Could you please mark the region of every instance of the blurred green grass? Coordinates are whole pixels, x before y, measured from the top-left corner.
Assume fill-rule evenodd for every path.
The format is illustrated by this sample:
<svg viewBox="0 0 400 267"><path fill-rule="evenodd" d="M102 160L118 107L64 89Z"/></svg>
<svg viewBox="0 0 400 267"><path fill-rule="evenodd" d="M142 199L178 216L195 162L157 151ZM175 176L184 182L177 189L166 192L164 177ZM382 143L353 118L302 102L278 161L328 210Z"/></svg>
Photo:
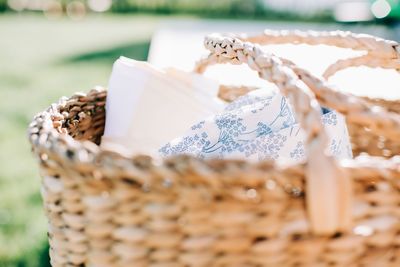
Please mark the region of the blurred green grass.
<svg viewBox="0 0 400 267"><path fill-rule="evenodd" d="M151 35L161 17L145 16L122 16L108 15L87 17L82 21L72 21L67 19L51 21L40 15L27 15L21 16L8 14L0 16L0 189L0 267L12 267L16 266L35 267L48 266L48 247L46 237L46 220L43 215L39 190L40 184L37 165L31 153L26 134L26 129L34 114L44 109L63 95L68 96L77 91L87 91L96 85L106 85L113 61L121 55L143 60L147 57Z"/></svg>

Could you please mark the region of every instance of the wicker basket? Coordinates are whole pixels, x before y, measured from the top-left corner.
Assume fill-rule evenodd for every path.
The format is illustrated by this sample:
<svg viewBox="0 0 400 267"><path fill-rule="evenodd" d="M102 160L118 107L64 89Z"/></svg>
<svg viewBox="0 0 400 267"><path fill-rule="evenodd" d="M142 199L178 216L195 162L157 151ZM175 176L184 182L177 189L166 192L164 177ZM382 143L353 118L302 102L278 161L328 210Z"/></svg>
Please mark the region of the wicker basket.
<svg viewBox="0 0 400 267"><path fill-rule="evenodd" d="M400 158L396 156L400 149L400 102L361 98L331 90L326 82L299 68L290 61L265 54L256 43L300 43L333 45L367 51L364 56L338 62L329 68L324 77L349 66L365 65L373 67L399 68L399 44L369 36L338 32L276 32L266 31L264 35L239 39L214 36L206 38L205 45L211 52L209 57L199 62L196 70L201 73L207 65L218 63L246 63L263 78L275 83L292 102L299 120L308 137L307 149L309 157L306 163L293 166L282 166L270 161L255 164L244 161L212 160L206 161L186 156L180 156L162 160L143 155L128 157L116 152L101 150L98 145L103 129L105 117L104 108L107 92L97 88L86 94L76 94L70 98L64 98L35 117L29 128L29 137L41 168L43 201L49 221L49 234L51 262L53 266L136 266L168 267L173 266L287 266L371 266L375 267L400 266ZM336 109L346 116L351 135L355 155L367 154L345 162L338 162L322 153L326 140L316 99L324 106ZM224 87L221 93L228 100L249 89L231 91Z"/></svg>

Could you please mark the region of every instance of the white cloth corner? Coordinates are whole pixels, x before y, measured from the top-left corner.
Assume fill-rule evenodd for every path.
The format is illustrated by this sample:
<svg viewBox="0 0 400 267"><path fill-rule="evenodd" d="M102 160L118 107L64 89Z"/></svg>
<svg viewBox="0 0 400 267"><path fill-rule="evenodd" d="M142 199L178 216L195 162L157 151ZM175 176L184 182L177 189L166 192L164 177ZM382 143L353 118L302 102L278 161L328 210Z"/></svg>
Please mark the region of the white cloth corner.
<svg viewBox="0 0 400 267"><path fill-rule="evenodd" d="M113 147L118 146L131 153L139 153L154 154L162 145L176 137L181 135L194 123L204 118L222 111L225 106L224 102L217 98L218 84L200 75L171 69L165 70L159 70L147 63L121 57L114 64L109 83L106 107L106 119L105 130L101 146L106 147Z"/></svg>

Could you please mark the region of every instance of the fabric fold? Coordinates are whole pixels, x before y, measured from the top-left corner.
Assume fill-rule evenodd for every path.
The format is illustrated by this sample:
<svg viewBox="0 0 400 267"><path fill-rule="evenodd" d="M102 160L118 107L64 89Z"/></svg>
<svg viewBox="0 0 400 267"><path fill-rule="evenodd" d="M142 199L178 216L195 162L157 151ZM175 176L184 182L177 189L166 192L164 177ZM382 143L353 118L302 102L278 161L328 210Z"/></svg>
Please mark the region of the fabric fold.
<svg viewBox="0 0 400 267"><path fill-rule="evenodd" d="M147 63L121 57L114 64L109 84L106 108L106 119L105 130L102 142L102 147L119 147L133 153L155 154L160 146L172 139L185 133L187 129L197 121L223 110L225 103L217 98L218 84L200 75L178 71L173 69L163 70L157 69Z"/></svg>

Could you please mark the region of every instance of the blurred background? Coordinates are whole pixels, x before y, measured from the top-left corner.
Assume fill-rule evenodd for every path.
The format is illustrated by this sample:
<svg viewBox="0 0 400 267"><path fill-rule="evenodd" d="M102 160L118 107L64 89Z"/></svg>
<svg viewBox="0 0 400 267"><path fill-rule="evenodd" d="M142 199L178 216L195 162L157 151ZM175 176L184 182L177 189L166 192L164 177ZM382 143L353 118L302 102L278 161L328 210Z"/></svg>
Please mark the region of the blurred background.
<svg viewBox="0 0 400 267"><path fill-rule="evenodd" d="M166 29L170 32L186 24L186 31L215 32L213 25L218 25L218 29L242 31L267 28L298 29L338 29L369 33L390 39L400 40L400 0L360 0L354 1L330 0L120 0L0 0L0 267L12 267L17 266L42 267L49 266L46 230L47 226L41 207L40 182L36 163L30 152L26 136L26 128L33 116L63 95L69 95L77 91L87 91L95 85L106 85L114 60L121 55L144 61L148 56L152 37ZM154 47L160 46L160 37Z"/></svg>

